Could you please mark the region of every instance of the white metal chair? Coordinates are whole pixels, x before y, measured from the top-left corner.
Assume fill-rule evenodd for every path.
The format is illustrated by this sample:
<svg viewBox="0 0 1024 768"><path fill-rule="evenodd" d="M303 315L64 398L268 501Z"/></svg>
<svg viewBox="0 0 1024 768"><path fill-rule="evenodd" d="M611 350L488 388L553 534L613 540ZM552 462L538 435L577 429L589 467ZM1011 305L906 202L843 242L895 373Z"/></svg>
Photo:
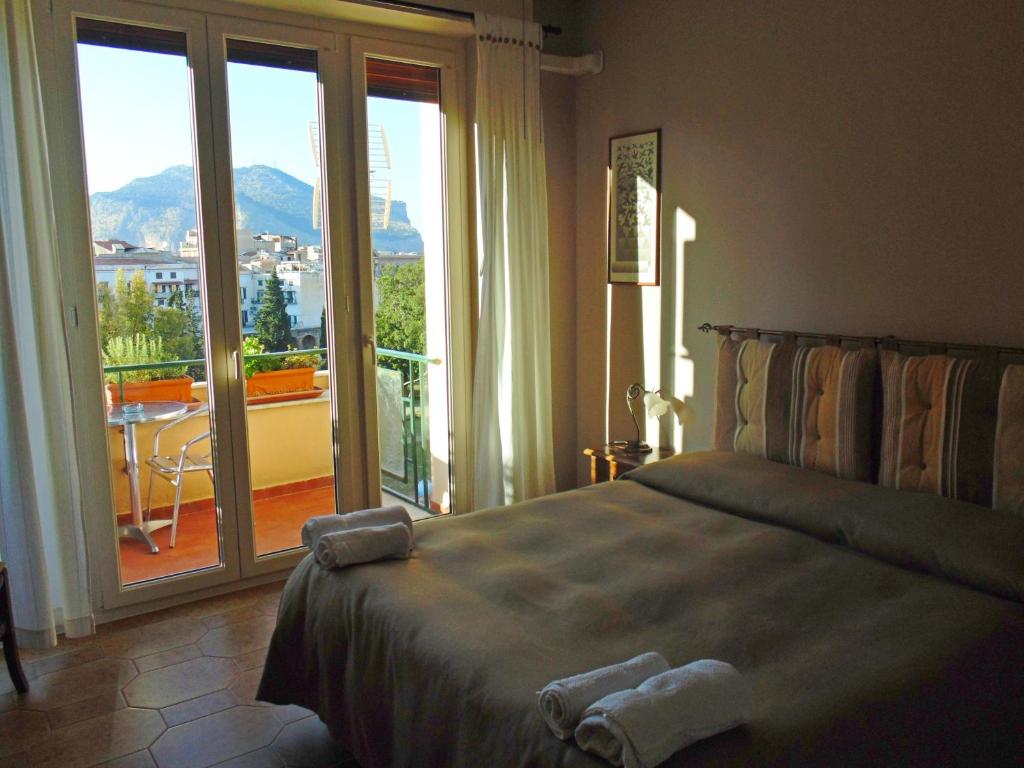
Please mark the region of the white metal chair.
<svg viewBox="0 0 1024 768"><path fill-rule="evenodd" d="M210 439L212 433L208 430L184 442L176 456L160 455L159 442L164 432L192 419L209 414L209 406L205 404L168 423L155 430L152 454L145 462L151 469L148 487L146 507L146 519L149 520L152 512L152 499L153 477L161 477L176 488L172 517L170 548L175 546L184 476L189 473L205 471L213 484L212 445L205 454L191 451L195 446Z"/></svg>

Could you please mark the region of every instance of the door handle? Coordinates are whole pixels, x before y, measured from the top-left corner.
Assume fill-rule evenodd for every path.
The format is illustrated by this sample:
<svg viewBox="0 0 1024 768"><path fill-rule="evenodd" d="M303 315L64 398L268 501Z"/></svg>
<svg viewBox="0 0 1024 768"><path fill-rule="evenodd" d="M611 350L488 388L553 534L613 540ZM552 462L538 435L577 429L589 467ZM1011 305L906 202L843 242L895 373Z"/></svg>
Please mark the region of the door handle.
<svg viewBox="0 0 1024 768"><path fill-rule="evenodd" d="M232 354L233 358L234 377L236 381L242 379L242 366L241 355L238 350L234 350Z"/></svg>
<svg viewBox="0 0 1024 768"><path fill-rule="evenodd" d="M368 335L363 335L363 342L364 346L371 349L375 349L375 340L372 336Z"/></svg>

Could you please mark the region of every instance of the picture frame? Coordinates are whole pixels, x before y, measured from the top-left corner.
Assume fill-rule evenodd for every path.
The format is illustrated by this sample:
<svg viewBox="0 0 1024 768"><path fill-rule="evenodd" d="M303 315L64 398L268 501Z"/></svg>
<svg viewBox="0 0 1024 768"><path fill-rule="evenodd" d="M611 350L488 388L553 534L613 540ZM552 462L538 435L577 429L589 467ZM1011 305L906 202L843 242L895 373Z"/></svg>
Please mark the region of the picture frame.
<svg viewBox="0 0 1024 768"><path fill-rule="evenodd" d="M661 129L639 132L609 138L608 231L608 283L657 286L660 278L661 161L660 150Z"/></svg>

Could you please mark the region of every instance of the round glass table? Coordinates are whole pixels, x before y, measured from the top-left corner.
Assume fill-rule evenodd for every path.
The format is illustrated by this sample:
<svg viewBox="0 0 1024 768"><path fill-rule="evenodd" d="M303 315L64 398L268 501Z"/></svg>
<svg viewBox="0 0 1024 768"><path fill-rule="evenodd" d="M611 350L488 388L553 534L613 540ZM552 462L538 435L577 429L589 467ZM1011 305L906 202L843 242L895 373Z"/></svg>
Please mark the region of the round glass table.
<svg viewBox="0 0 1024 768"><path fill-rule="evenodd" d="M134 403L121 403L108 405L106 416L108 426L123 426L124 445L131 506L131 523L118 527L119 536L139 539L149 546L151 553L155 554L160 551L149 535L153 532L171 524L172 520L143 520L139 478L139 465L136 440L136 425L170 420L185 414L188 407L186 403L174 401L149 401Z"/></svg>

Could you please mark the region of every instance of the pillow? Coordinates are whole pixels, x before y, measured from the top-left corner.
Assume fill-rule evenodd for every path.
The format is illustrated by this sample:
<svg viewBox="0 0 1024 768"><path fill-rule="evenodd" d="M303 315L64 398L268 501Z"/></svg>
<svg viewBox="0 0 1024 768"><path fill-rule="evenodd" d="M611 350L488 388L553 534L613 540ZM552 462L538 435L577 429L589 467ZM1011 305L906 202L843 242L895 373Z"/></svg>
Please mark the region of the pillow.
<svg viewBox="0 0 1024 768"><path fill-rule="evenodd" d="M792 409L790 441L790 463L824 472L843 479L867 481L873 480L872 441L878 361L876 352L872 349L849 351L835 346L802 347L796 351L793 376L794 403Z"/></svg>
<svg viewBox="0 0 1024 768"><path fill-rule="evenodd" d="M714 437L715 450L749 453L782 462L789 461L789 422L792 381L793 346L764 342L752 339L736 340L722 333L719 338Z"/></svg>
<svg viewBox="0 0 1024 768"><path fill-rule="evenodd" d="M995 445L993 505L996 509L1024 515L1024 365L1009 365L1003 374L999 395Z"/></svg>
<svg viewBox="0 0 1024 768"><path fill-rule="evenodd" d="M814 469L846 479L871 480L871 430L877 360L874 350L846 351L836 347L797 347L793 342L771 343L751 339L737 340L723 334L719 336L714 443L715 450L750 453L773 460Z"/></svg>
<svg viewBox="0 0 1024 768"><path fill-rule="evenodd" d="M944 355L910 356L883 349L881 356L883 391L883 424L879 484L886 487L931 493L987 506L992 506L994 448L996 431L997 369L995 362L956 358Z"/></svg>

